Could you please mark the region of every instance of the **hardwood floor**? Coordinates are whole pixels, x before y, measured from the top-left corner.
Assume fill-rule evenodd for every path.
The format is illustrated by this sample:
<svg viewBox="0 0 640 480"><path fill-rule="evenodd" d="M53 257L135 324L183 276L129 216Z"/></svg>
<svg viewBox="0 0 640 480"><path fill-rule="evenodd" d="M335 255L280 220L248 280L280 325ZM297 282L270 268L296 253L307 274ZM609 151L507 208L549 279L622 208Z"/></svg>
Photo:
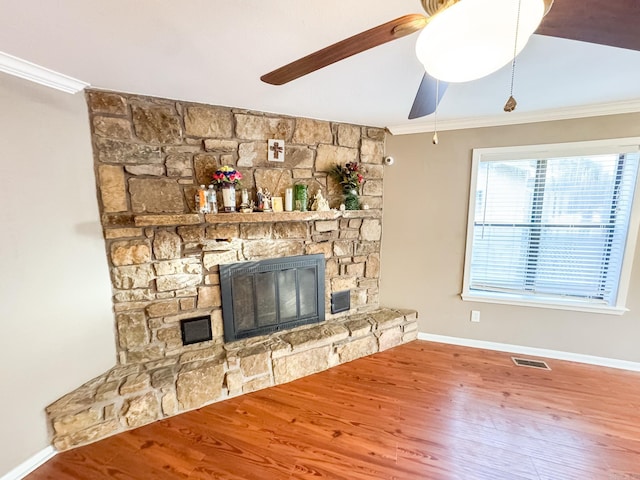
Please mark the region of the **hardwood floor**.
<svg viewBox="0 0 640 480"><path fill-rule="evenodd" d="M84 447L59 454L26 478L30 480L108 479L279 480L341 479L348 480L394 479L547 480L640 480L640 374L549 359L550 371L514 366L509 354L417 341L284 385L246 395L161 421Z"/></svg>

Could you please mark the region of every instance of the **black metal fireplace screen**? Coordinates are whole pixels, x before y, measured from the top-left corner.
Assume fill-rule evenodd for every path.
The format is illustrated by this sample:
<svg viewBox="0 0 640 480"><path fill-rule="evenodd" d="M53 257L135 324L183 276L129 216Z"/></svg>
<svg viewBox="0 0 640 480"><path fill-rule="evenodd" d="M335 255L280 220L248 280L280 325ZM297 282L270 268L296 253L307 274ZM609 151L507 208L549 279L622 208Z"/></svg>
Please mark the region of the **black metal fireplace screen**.
<svg viewBox="0 0 640 480"><path fill-rule="evenodd" d="M220 275L224 330L224 337L227 342L293 328L302 325L325 321L325 260L323 254L316 254L220 265Z"/></svg>

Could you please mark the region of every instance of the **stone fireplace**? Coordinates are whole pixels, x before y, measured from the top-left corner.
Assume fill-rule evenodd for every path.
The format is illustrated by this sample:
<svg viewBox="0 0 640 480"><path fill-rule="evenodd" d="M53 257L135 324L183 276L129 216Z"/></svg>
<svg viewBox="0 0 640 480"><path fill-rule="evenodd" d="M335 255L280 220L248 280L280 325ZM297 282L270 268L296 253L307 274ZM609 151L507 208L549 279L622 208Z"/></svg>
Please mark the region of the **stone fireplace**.
<svg viewBox="0 0 640 480"><path fill-rule="evenodd" d="M55 448L66 449L220 400L293 380L416 338L416 312L380 308L378 300L382 206L384 130L373 128L147 97L92 90L87 93L100 212L112 282L118 358L114 367L47 407ZM324 266L323 277L324 297L318 306L325 320L286 331L261 332L262 336L225 343L220 265L282 258L290 256L322 256ZM194 197L197 186L208 183L217 166L232 165L244 174L244 186L254 195L258 186L280 195L295 183L305 183L312 194L321 189L334 208L341 202L341 187L327 174L335 163L360 162L364 179L361 202L370 208L352 211L194 214ZM182 326L187 319L210 318L211 340L185 344ZM274 138L285 139L285 163L268 163L267 141ZM351 310L332 315L330 294L350 290Z"/></svg>

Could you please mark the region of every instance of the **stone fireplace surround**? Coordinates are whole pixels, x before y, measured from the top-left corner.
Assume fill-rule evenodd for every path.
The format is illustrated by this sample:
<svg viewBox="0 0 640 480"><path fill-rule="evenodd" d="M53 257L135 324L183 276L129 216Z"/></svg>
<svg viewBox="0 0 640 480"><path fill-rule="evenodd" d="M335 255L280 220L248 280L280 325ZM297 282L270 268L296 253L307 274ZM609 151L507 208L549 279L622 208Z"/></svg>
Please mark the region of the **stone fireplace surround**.
<svg viewBox="0 0 640 480"><path fill-rule="evenodd" d="M64 450L217 401L289 381L417 338L417 312L380 308L378 300L382 204L384 130L147 97L92 90L87 93L100 212L112 282L118 357L116 366L47 407L54 447ZM325 255L326 322L266 336L224 344L218 264L317 253ZM365 179L361 199L369 210L201 215L192 212L196 186L207 183L218 165L233 165L245 175L244 185L254 193L257 185L278 194L296 182L308 185L312 194L321 189L335 208L341 201L339 185L326 174L335 163L360 162ZM180 320L210 314L214 339L207 342L184 346L181 341ZM330 293L350 289L352 310L338 315L330 314ZM286 140L285 163L267 162L267 140L273 137Z"/></svg>

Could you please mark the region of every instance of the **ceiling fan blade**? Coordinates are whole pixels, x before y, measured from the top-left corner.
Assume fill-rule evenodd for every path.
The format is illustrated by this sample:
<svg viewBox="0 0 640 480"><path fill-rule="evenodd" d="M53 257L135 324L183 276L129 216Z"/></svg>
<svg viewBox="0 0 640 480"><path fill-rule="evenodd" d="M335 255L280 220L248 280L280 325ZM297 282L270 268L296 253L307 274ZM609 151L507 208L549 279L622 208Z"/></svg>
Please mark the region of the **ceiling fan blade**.
<svg viewBox="0 0 640 480"><path fill-rule="evenodd" d="M552 7L544 18L539 28L535 33L545 35L640 51L640 34L638 34L638 26L640 22L640 2L633 0L554 0Z"/></svg>
<svg viewBox="0 0 640 480"><path fill-rule="evenodd" d="M437 80L429 75L425 72L421 82L410 112L408 118L413 119L429 115L434 112L448 86L447 82L440 81L438 86L437 84ZM436 96L436 90L437 92L437 99Z"/></svg>
<svg viewBox="0 0 640 480"><path fill-rule="evenodd" d="M409 14L401 17L358 34L322 49L268 73L262 76L260 80L273 85L281 85L361 52L413 33L423 28L427 22L427 17L420 14Z"/></svg>

